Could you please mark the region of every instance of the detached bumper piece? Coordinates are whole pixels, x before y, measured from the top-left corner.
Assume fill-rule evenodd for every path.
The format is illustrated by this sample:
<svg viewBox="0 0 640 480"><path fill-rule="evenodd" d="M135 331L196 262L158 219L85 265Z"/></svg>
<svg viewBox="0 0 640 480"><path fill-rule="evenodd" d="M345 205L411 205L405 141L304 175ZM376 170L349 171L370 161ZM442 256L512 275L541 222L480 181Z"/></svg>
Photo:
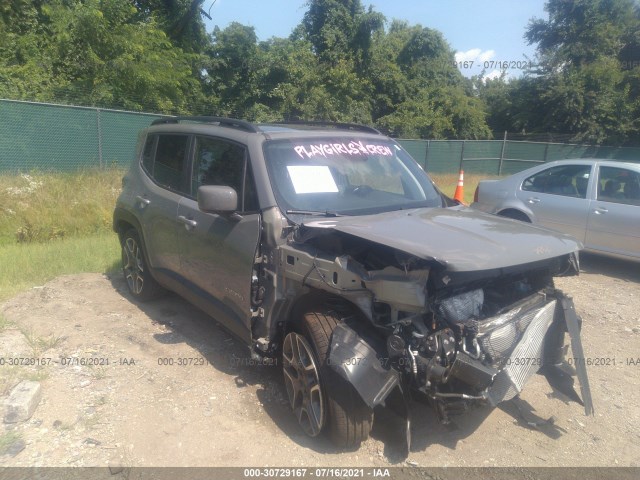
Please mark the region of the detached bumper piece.
<svg viewBox="0 0 640 480"><path fill-rule="evenodd" d="M332 335L329 361L331 366L339 375L352 384L358 393L369 407L373 408L380 404L385 406L395 419L393 423L402 453L405 457L409 455L411 441L410 428L410 412L409 405L410 393L403 388L400 373L392 368L385 368L380 354L345 322L336 326Z"/></svg>
<svg viewBox="0 0 640 480"><path fill-rule="evenodd" d="M582 402L573 388L573 376L565 370L571 370L571 367L565 364L560 356L556 357L556 363L547 362L544 366L542 371L552 387L553 387L585 407L585 415L594 415L594 409L586 367L586 361L580 335L581 325L580 320L575 311L574 305L572 300L564 295L560 294L559 301L559 310L561 309L566 328L570 335L572 352L575 360L575 372L580 384L582 398Z"/></svg>

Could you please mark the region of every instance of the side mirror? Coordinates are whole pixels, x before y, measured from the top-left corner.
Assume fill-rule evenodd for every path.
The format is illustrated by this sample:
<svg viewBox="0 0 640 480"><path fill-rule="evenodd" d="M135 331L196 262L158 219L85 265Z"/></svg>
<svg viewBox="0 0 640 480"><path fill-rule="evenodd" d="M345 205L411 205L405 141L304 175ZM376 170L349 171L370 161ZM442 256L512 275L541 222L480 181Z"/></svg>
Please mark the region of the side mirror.
<svg viewBox="0 0 640 480"><path fill-rule="evenodd" d="M238 201L237 192L231 187L227 186L209 185L198 187L197 196L198 206L200 210L207 213L230 214L236 212L238 205Z"/></svg>

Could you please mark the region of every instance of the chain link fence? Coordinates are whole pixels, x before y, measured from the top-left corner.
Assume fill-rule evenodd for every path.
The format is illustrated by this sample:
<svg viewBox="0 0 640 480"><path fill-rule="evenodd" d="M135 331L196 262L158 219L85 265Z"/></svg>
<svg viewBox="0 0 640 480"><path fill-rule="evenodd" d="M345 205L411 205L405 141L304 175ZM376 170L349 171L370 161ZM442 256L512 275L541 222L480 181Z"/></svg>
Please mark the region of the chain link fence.
<svg viewBox="0 0 640 480"><path fill-rule="evenodd" d="M125 166L129 164L135 149L138 132L160 116L147 114L87 107L68 106L8 100L0 100L0 172L22 172L35 170L50 171L68 171L91 167Z"/></svg>
<svg viewBox="0 0 640 480"><path fill-rule="evenodd" d="M570 158L595 158L640 163L640 148L634 147L593 146L563 143L520 141L507 140L505 135L504 140L398 140L429 173L454 173L460 170L470 173L501 176L513 174L541 163Z"/></svg>
<svg viewBox="0 0 640 480"><path fill-rule="evenodd" d="M50 171L67 171L90 167L128 166L134 153L138 132L163 115L105 109L8 100L0 100L0 173L28 172L33 170ZM412 140L404 139L398 140L426 170L433 173L455 173L462 169L469 173L492 175L509 175L543 162L566 158L594 157L625 161L640 162L640 148L593 146L560 143L509 140L505 134L503 140Z"/></svg>

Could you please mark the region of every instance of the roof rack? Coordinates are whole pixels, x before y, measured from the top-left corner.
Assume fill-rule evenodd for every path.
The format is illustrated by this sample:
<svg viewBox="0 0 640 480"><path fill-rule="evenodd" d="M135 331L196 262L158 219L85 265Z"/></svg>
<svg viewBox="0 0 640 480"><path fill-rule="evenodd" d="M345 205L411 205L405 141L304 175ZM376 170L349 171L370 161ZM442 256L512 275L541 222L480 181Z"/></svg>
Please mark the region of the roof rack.
<svg viewBox="0 0 640 480"><path fill-rule="evenodd" d="M258 133L262 131L252 123L241 120L223 117L207 116L179 116L175 117L169 117L157 119L152 122L151 125L170 124L176 124L182 122L213 123L221 126L239 129L253 133Z"/></svg>
<svg viewBox="0 0 640 480"><path fill-rule="evenodd" d="M294 121L274 122L270 122L269 125L280 126L285 126L289 125L294 126L314 126L331 127L337 129L358 131L383 135L380 131L372 127L365 125L354 123L331 122L327 121L300 121L296 120Z"/></svg>
<svg viewBox="0 0 640 480"><path fill-rule="evenodd" d="M192 122L217 124L221 126L239 129L253 133L258 133L262 132L258 125L242 120L224 117L208 116L178 116L174 117L167 117L154 120L150 125L171 124L176 124L182 122ZM354 123L331 122L325 121L296 121L271 122L264 125L285 126L296 126L327 127L342 130L346 130L357 131L382 135L380 131L370 126Z"/></svg>

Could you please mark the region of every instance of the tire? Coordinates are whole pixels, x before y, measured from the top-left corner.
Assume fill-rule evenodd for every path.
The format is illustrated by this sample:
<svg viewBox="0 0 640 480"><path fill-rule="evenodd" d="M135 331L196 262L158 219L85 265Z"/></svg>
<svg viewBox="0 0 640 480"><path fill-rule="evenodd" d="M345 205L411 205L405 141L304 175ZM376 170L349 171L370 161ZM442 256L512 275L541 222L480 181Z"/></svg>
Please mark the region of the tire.
<svg viewBox="0 0 640 480"><path fill-rule="evenodd" d="M328 364L327 357L332 332L340 320L332 312L319 308L303 315L296 327L296 331L290 333L285 339L283 350L283 368L285 375L285 381L290 401L299 422L307 434L314 437L322 431L326 431L334 444L341 449L355 449L369 436L373 418L373 412L350 384L336 373ZM287 360L287 349L293 342L297 342L303 351L306 343L312 351L312 362L317 369L319 380L319 395L306 403L322 409L314 418L321 423L310 429L308 420L314 416L301 412L299 398L297 406L292 398L292 391L295 387L291 384L287 374L293 368ZM297 363L310 365L309 361L303 359Z"/></svg>
<svg viewBox="0 0 640 480"><path fill-rule="evenodd" d="M152 276L147 265L146 257L143 245L136 229L132 228L127 231L123 236L121 241L122 251L122 268L124 277L127 283L128 290L132 296L138 300L143 301L151 300L160 296L163 290Z"/></svg>

